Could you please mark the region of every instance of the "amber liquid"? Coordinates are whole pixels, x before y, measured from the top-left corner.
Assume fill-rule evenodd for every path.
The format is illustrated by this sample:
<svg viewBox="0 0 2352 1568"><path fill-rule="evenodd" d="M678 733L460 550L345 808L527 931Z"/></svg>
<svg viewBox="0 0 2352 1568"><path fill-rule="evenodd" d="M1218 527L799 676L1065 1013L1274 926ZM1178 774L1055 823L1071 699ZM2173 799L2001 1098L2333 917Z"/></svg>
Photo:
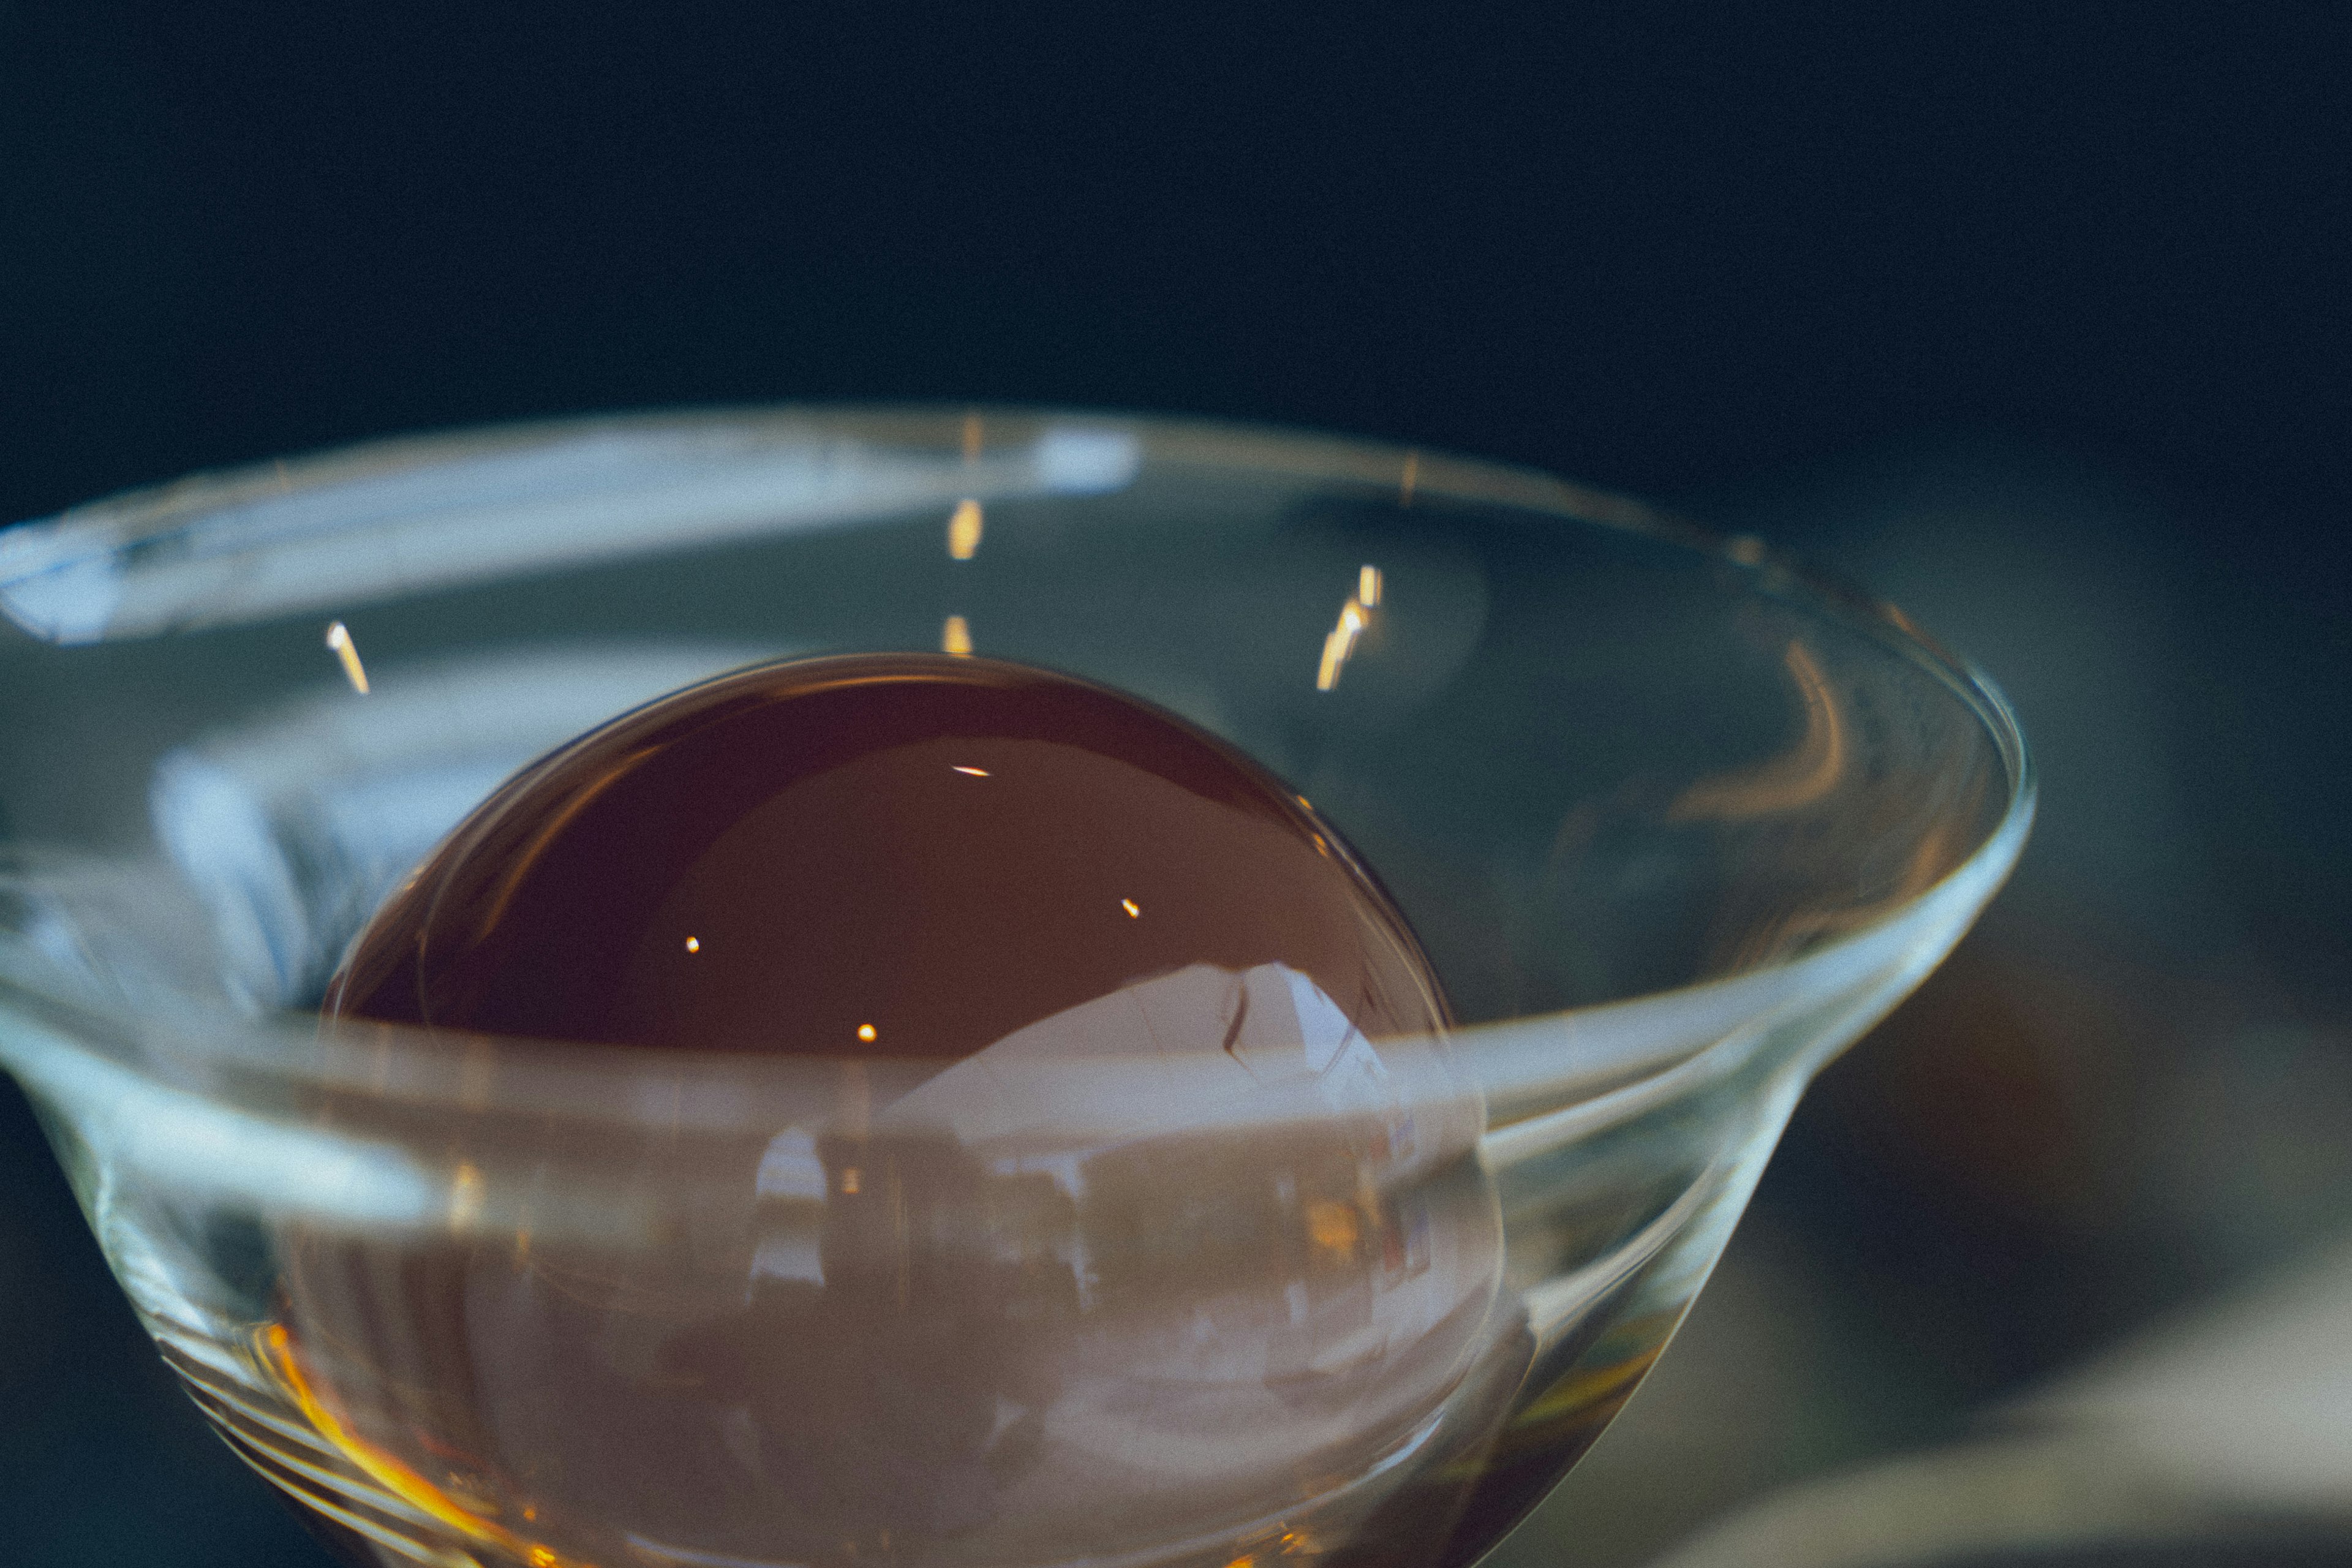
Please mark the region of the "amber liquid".
<svg viewBox="0 0 2352 1568"><path fill-rule="evenodd" d="M932 1556L979 1531L997 1557L1044 1562L1155 1550L1213 1568L1264 1555L1433 1563L1475 1556L1591 1439L1556 1409L1520 1424L1526 1352L1481 1340L1501 1246L1490 1186L1468 1151L1415 1166L1412 1107L1379 1109L1379 1041L1431 1037L1446 1023L1437 982L1400 913L1333 830L1276 778L1211 736L1121 694L1045 672L978 659L893 656L778 665L723 679L626 716L525 771L461 826L363 932L331 991L331 1012L414 1026L612 1045L919 1063L940 1082L1041 1024L1120 997L1169 1050L1223 1049L1247 1083L1286 1060L1328 1086L1352 1061L1375 1100L1284 1126L1201 1124L1094 1147L1074 1183L993 1167L953 1136L857 1123L804 1135L803 1194L824 1194L804 1262L693 1292L707 1260L683 1233L665 1256L616 1260L481 1242L301 1237L285 1270L289 1361L364 1468L459 1529L478 1558L574 1563L622 1528L730 1559L849 1564ZM1454 1408L1410 1485L1359 1488L1444 1408ZM659 1148L614 1148L614 1162L658 1162ZM331 1527L345 1556L374 1550Z"/></svg>
<svg viewBox="0 0 2352 1568"><path fill-rule="evenodd" d="M1443 1458L1341 1539L1318 1538L1307 1530L1276 1530L1255 1541L1237 1542L1223 1568L1246 1561L1262 1568L1468 1568L1523 1521L1606 1429L1651 1369L1678 1312L1643 1321L1612 1323L1571 1366L1539 1392L1517 1391L1517 1409L1490 1436ZM334 1559L353 1568L385 1568L393 1562L362 1533L280 1496L289 1508ZM477 1558L509 1568L536 1568L526 1553L507 1553L474 1545Z"/></svg>
<svg viewBox="0 0 2352 1568"><path fill-rule="evenodd" d="M983 659L897 655L799 661L730 676L638 710L529 769L473 816L370 925L331 990L330 1010L346 1016L505 1035L701 1049L955 1060L1037 1021L1151 976L1205 963L1234 973L1276 963L1311 978L1370 1037L1422 1033L1444 1020L1435 980L1396 909L1310 807L1251 760L1183 721L1115 691L1044 671Z"/></svg>
<svg viewBox="0 0 2352 1568"><path fill-rule="evenodd" d="M1614 1300L1598 1305L1581 1331L1546 1358L1549 1367L1522 1374L1489 1430L1411 1480L1335 1554L1334 1563L1348 1568L1468 1568L1517 1527L1592 1446L1636 1391L1681 1317L1681 1308L1625 1318Z"/></svg>

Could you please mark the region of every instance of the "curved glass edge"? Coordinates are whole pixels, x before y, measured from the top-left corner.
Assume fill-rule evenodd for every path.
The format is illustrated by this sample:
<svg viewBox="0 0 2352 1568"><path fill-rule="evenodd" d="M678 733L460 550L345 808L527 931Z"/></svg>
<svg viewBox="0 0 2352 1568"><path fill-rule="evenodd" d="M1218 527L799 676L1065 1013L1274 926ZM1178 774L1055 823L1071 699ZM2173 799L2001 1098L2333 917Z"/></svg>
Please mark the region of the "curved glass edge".
<svg viewBox="0 0 2352 1568"><path fill-rule="evenodd" d="M622 1049L485 1037L435 1037L373 1024L324 1034L309 1016L215 1016L167 1025L92 996L64 996L18 954L0 953L0 1062L86 1130L118 1124L151 1145L157 1126L179 1129L192 1172L211 1166L209 1152L265 1142L281 1152L286 1172L332 1173L365 1153L337 1141L312 1149L270 1115L218 1100L223 1075L247 1083L360 1091L415 1105L458 1104L479 1112L522 1110L613 1124L659 1122L717 1136L800 1119L840 1097L844 1059L748 1059L712 1053L670 1052L655 1061ZM1706 1087L1761 1052L1801 1080L1910 991L1955 943L2013 867L2031 823L2030 799L1955 873L1889 918L1783 963L1645 997L1462 1029L1444 1040L1379 1041L1383 1057L1418 1061L1421 1100L1475 1123L1499 1162L1622 1123ZM868 1094L890 1101L937 1064L860 1064ZM383 1193L383 1174L352 1170L351 1188ZM1254 1114L1280 1120L1286 1109L1270 1101ZM417 1192L415 1178L392 1185Z"/></svg>
<svg viewBox="0 0 2352 1568"><path fill-rule="evenodd" d="M668 496L664 512L703 524L660 536L664 547L689 544L710 533L756 532L857 520L973 493L1089 494L1126 489L1146 464L1244 471L1398 494L1507 505L1655 537L1754 574L1759 592L1801 603L1931 672L1985 724L2011 777L2010 812L2031 814L2035 786L2021 734L2005 698L1979 669L1944 648L1899 609L1749 536L1726 536L1681 515L1525 467L1326 433L1143 415L1000 406L783 405L772 407L593 416L396 437L134 489L0 531L0 610L35 637L70 644L239 619L211 572L187 581L188 555L215 558L424 510L468 547L455 552L476 574L512 570L559 546L541 523L551 505L563 512L565 560L620 547L611 530L583 544L577 531L583 497L625 488L627 522L641 529L649 489L676 491L684 470L728 466L724 478ZM893 440L940 455L851 462L840 447L773 446L784 435ZM137 608L123 579L131 570L182 572L169 604ZM293 602L272 600L270 614L353 598L354 585L339 578ZM484 527L504 521L527 537L492 556L478 548ZM425 584L403 582L360 588L374 597ZM202 588L205 612L192 620L191 591Z"/></svg>
<svg viewBox="0 0 2352 1568"><path fill-rule="evenodd" d="M2032 762L2009 703L1982 671L1942 648L1898 610L1744 536L1726 537L1674 513L1526 468L1335 435L1163 416L989 406L786 405L755 409L597 416L392 438L300 458L199 476L96 501L0 532L0 608L33 637L63 643L147 635L196 624L150 603L144 617L115 625L131 596L117 579L132 564L185 568L186 559L375 522L395 509L430 506L478 538L487 509L527 517L552 507L573 518L582 495L626 479L629 516L650 485L673 485L685 465L708 465L756 437L802 438L672 506L718 510L730 530L757 531L883 515L994 486L994 493L1102 493L1125 488L1146 465L1263 474L1322 485L1503 505L1655 537L1755 574L1758 588L1861 634L1937 679L1984 724L2010 777L2008 806L1990 836L1940 882L1882 920L1788 961L1664 993L1460 1031L1498 1123L1579 1085L1595 1093L1689 1060L1759 1016L1836 994L1906 949L1931 952L1911 983L1940 958L2010 873L2031 828L2038 790ZM867 438L936 447L938 455L841 468L841 451L824 445ZM982 467L991 433L1013 446L994 469ZM0 973L0 991L37 996L26 975ZM257 1045L278 1031L245 1019L235 1034ZM791 482L797 509L777 504L779 480ZM183 581L156 598L166 605L197 584ZM512 549L483 571L515 569ZM125 1016L104 1033L140 1028ZM666 548L697 536L664 533ZM308 606L273 602L270 615ZM75 998L74 1010L112 1011ZM207 621L237 618L231 605Z"/></svg>

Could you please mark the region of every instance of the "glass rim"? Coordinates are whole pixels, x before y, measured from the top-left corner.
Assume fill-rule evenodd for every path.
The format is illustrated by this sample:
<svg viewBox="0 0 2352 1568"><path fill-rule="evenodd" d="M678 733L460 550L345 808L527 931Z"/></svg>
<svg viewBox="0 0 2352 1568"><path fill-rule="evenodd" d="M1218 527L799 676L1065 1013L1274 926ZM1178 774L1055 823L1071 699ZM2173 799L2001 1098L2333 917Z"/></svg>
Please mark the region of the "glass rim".
<svg viewBox="0 0 2352 1568"><path fill-rule="evenodd" d="M1773 1011L1834 994L1844 979L1946 923L1962 927L2007 877L2031 827L2039 787L2034 763L2008 700L1979 667L1948 650L1896 607L1750 535L1727 535L1675 512L1525 466L1319 430L1175 416L996 404L799 403L583 416L392 437L126 490L0 531L0 602L22 581L65 566L142 550L235 506L331 486L363 475L425 469L458 458L520 451L592 436L802 427L817 434L919 437L944 447L974 420L1034 434L1119 435L1135 442L1135 465L1263 475L1342 488L1490 504L1656 539L1751 576L1746 591L1772 597L1868 638L1941 684L1981 723L2007 773L2008 799L1990 832L1939 880L1879 916L1803 952L1667 989L1454 1028L1449 1038L1474 1053L1543 1026L1556 1054L1559 1022L1654 1010L1661 1048L1643 1057L1663 1072L1734 1045L1712 1021L1756 1015L1761 996ZM135 1008L55 995L0 970L0 987L67 1007L100 1026L142 1029L152 1023ZM488 1037L464 1037L512 1051L517 1060L604 1055L598 1047ZM260 1018L222 1014L230 1033L282 1037L311 1015L289 1009ZM705 1057L740 1075L748 1058L714 1052L664 1051L665 1070L683 1071ZM9 620L34 641L75 641L41 636L7 605Z"/></svg>

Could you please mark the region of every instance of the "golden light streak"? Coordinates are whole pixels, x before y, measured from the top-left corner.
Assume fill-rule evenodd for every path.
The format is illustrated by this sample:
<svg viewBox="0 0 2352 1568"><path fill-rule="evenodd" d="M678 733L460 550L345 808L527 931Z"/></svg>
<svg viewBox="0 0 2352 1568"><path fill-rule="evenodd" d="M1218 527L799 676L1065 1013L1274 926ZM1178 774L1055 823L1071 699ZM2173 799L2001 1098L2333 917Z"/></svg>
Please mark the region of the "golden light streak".
<svg viewBox="0 0 2352 1568"><path fill-rule="evenodd" d="M1382 574L1376 566L1366 564L1360 567L1357 600L1367 608L1378 606L1381 600L1383 583Z"/></svg>
<svg viewBox="0 0 2352 1568"><path fill-rule="evenodd" d="M974 557L982 541L984 519L982 505L977 499L966 498L958 502L949 522L948 547L950 557L958 561L969 561Z"/></svg>
<svg viewBox="0 0 2352 1568"><path fill-rule="evenodd" d="M954 657L969 657L972 651L972 644L969 626L965 617L960 615L950 615L942 626L942 652Z"/></svg>
<svg viewBox="0 0 2352 1568"><path fill-rule="evenodd" d="M1316 683L1318 692L1335 689L1340 667L1347 655L1348 647L1347 641L1339 630L1336 630L1326 635Z"/></svg>
<svg viewBox="0 0 2352 1568"><path fill-rule="evenodd" d="M860 1024L856 1031L857 1037L864 1042L871 1043L877 1039L877 1034L876 1026L870 1023Z"/></svg>
<svg viewBox="0 0 2352 1568"><path fill-rule="evenodd" d="M283 1324L272 1324L260 1336L263 1355L312 1428L354 1467L391 1494L471 1542L491 1544L543 1568L593 1568L582 1560L568 1558L464 1507L404 1461L359 1437L311 1387Z"/></svg>
<svg viewBox="0 0 2352 1568"><path fill-rule="evenodd" d="M973 766L962 765L951 765L951 771L971 776L986 778L991 775L987 770Z"/></svg>
<svg viewBox="0 0 2352 1568"><path fill-rule="evenodd" d="M351 635L344 623L338 619L330 623L325 634L325 646L336 653L349 682L358 693L364 695L370 691L369 681Z"/></svg>
<svg viewBox="0 0 2352 1568"><path fill-rule="evenodd" d="M1358 640L1370 621L1366 608L1358 598L1351 596L1342 606L1337 625L1325 639L1317 681L1317 690L1327 691L1335 689L1342 668L1354 650Z"/></svg>
<svg viewBox="0 0 2352 1568"><path fill-rule="evenodd" d="M1139 918L1140 910L1139 905L1132 900L1123 899L1121 902L1121 907L1130 918Z"/></svg>

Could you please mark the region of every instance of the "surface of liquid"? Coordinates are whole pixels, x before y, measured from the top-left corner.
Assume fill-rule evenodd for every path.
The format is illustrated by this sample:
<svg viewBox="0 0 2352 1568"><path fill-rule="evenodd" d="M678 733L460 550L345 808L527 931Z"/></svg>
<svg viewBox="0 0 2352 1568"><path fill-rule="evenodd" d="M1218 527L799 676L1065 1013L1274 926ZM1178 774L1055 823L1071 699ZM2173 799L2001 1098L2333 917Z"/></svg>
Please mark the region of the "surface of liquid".
<svg viewBox="0 0 2352 1568"><path fill-rule="evenodd" d="M782 663L712 681L626 716L530 768L467 821L363 932L330 992L331 1012L397 1023L564 1040L845 1057L965 1058L1032 1024L1150 977L1203 963L1234 973L1274 963L1307 978L1369 1037L1424 1033L1444 1022L1437 984L1401 917L1327 825L1262 767L1184 722L1109 689L1021 666L943 656L894 655Z"/></svg>

